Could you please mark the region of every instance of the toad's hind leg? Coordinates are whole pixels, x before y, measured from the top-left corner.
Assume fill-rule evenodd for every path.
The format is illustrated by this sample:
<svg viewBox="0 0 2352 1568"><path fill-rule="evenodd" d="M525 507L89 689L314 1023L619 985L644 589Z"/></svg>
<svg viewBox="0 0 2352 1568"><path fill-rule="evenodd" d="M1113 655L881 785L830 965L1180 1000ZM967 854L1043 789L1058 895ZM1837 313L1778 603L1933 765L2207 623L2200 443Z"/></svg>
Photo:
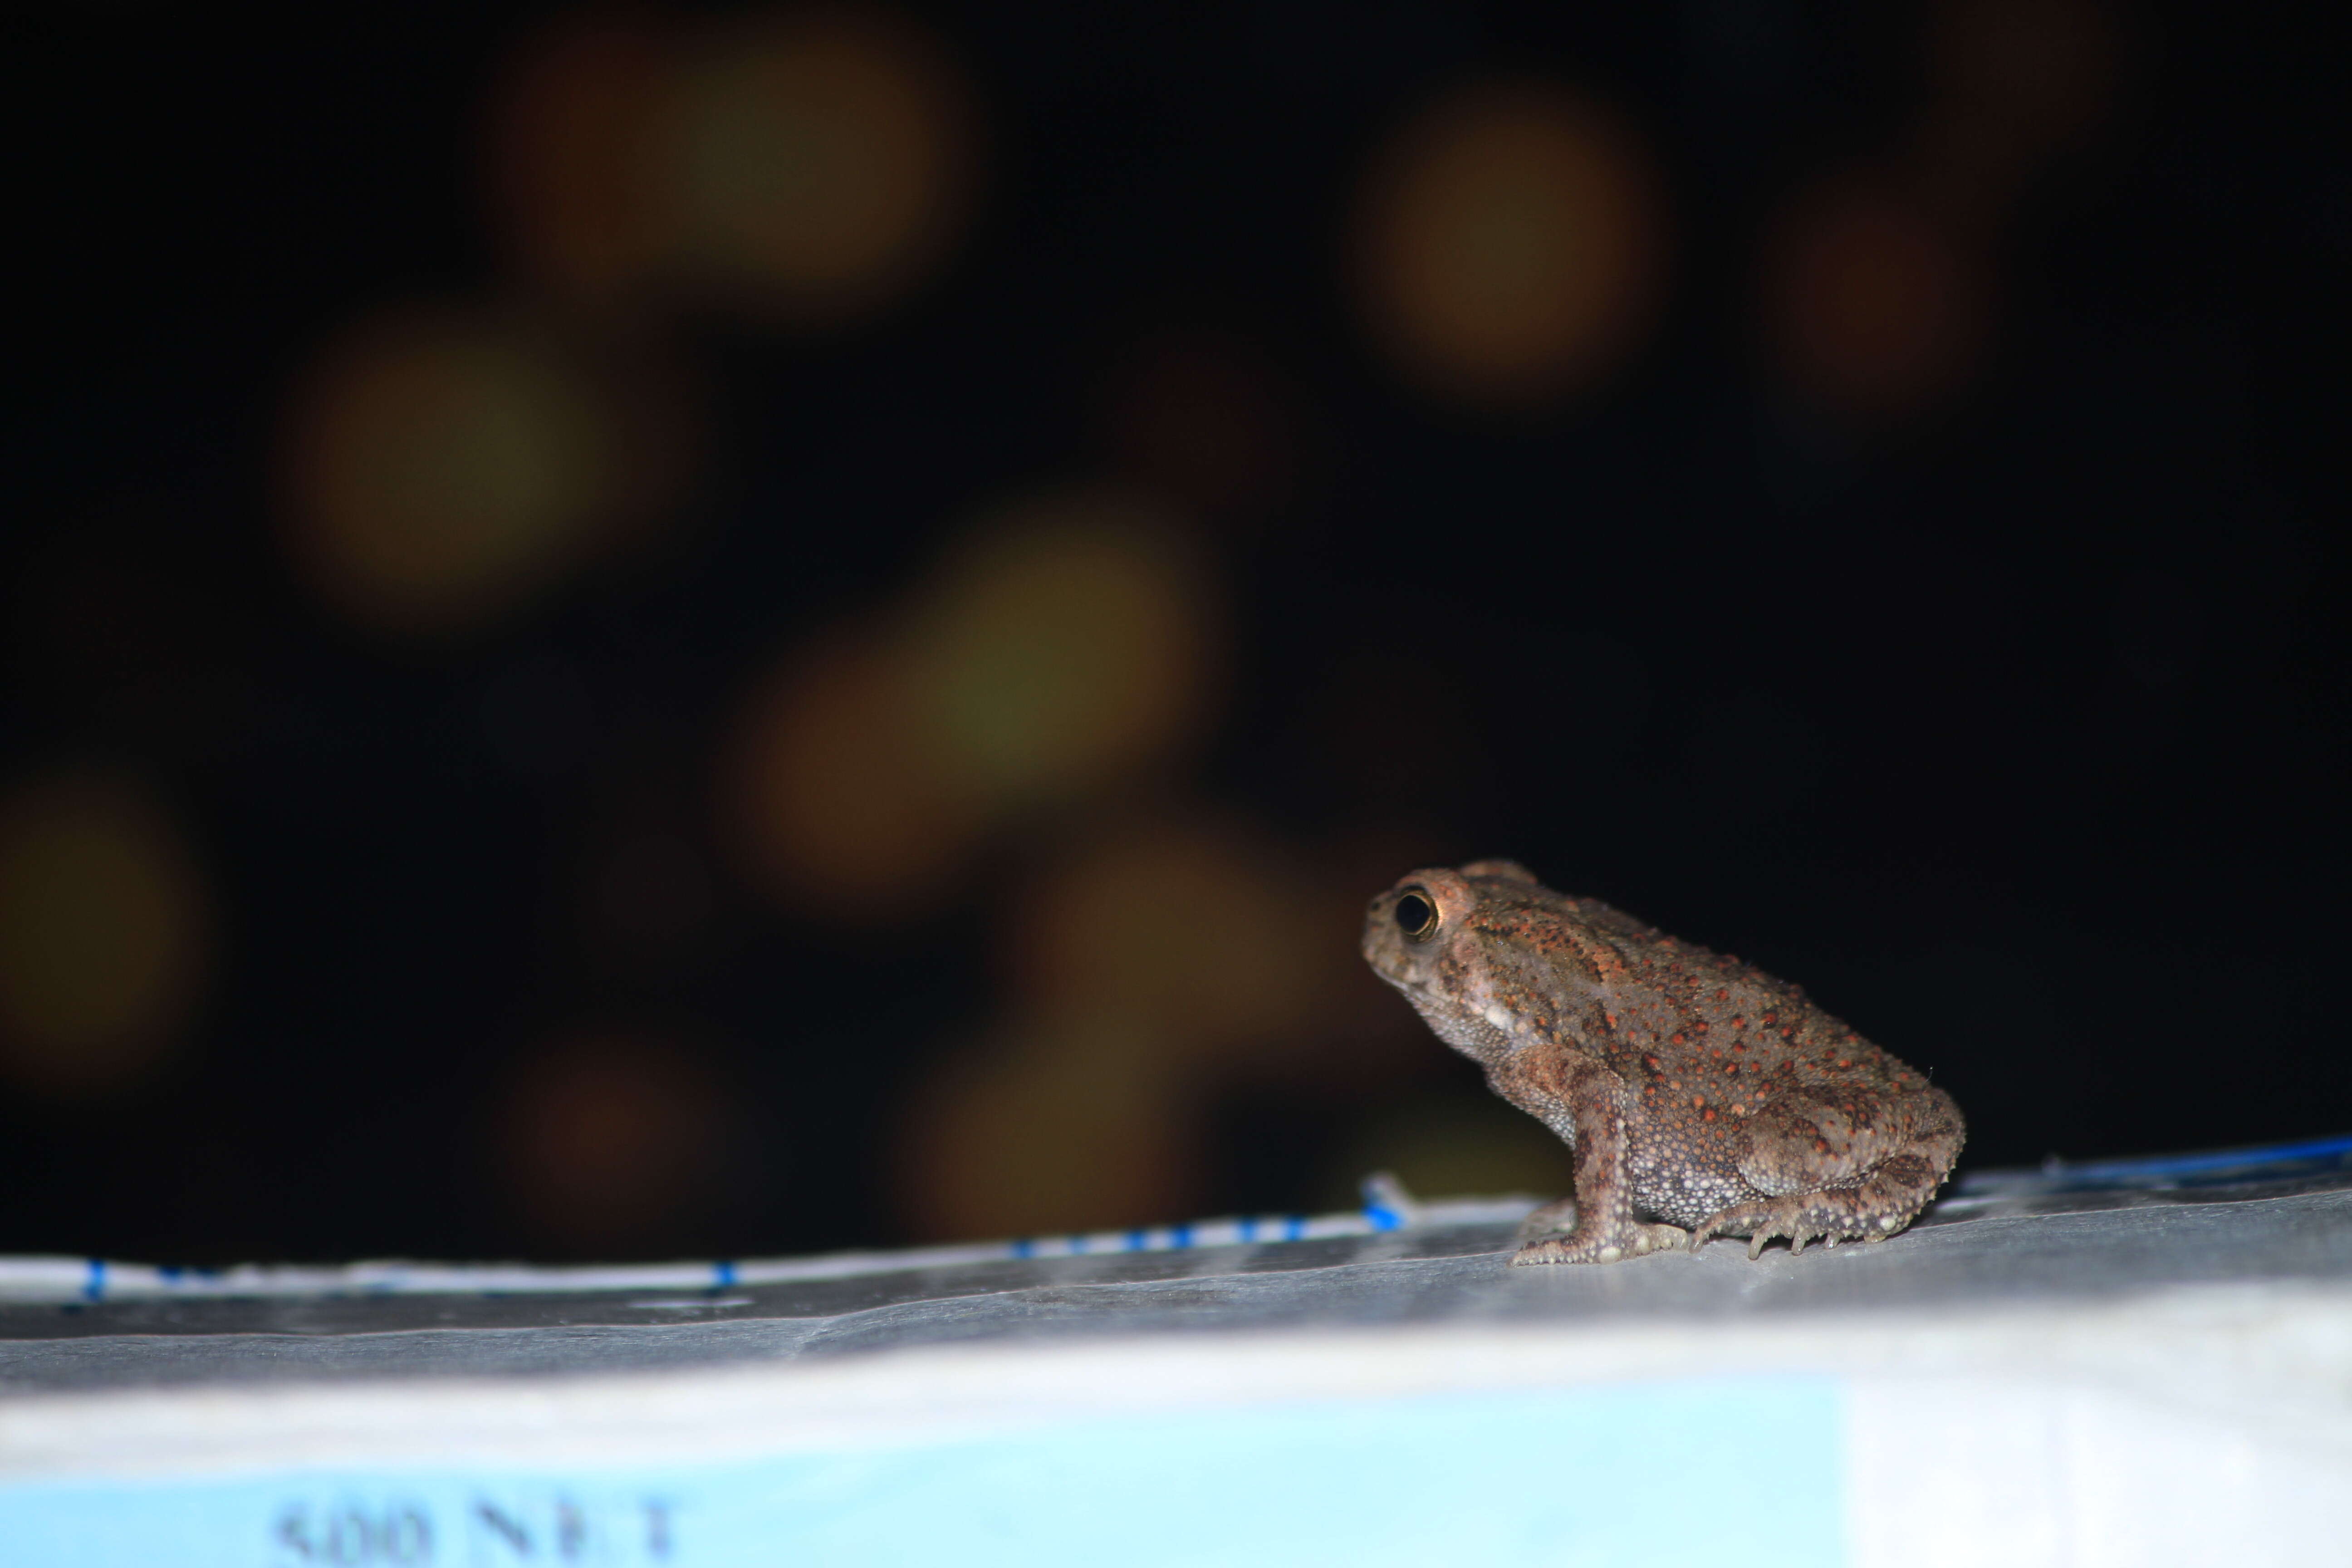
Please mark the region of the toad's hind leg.
<svg viewBox="0 0 2352 1568"><path fill-rule="evenodd" d="M1729 1206L1706 1217L1691 1231L1689 1245L1694 1252L1717 1234L1748 1237L1752 1260L1774 1237L1786 1237L1796 1253L1813 1239L1880 1241L1902 1229L1925 1206L1954 1165L1966 1131L1957 1107L1942 1091L1929 1088L1918 1098L1907 1133L1895 1142L1892 1149L1856 1176L1804 1191L1787 1192Z"/></svg>

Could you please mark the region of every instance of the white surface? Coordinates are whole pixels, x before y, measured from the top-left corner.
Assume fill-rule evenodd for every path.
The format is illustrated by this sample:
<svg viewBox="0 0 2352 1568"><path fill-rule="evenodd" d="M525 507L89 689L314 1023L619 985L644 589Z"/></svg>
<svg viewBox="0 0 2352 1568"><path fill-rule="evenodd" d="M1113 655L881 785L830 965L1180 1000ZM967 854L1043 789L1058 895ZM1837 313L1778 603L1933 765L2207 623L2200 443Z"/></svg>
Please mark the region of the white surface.
<svg viewBox="0 0 2352 1568"><path fill-rule="evenodd" d="M943 1446L1017 1443L1108 1422L1182 1425L1212 1453L1299 1410L1339 1405L1393 1416L1415 1399L1551 1391L1565 1404L1606 1388L1639 1401L1696 1387L1752 1392L1758 1377L1835 1390L1844 1426L1825 1437L1843 1482L1843 1518L1759 1517L1754 1529L1795 1532L1853 1568L1933 1565L2310 1564L2352 1562L2352 1539L2337 1521L2352 1493L2352 1289L2235 1286L2187 1289L2110 1304L1944 1315L1873 1314L1757 1322L1412 1328L919 1349L824 1363L645 1374L461 1382L432 1380L26 1397L0 1404L0 1531L13 1488L105 1478L158 1485L333 1471L343 1477L473 1468L484 1476L612 1476L633 1465L720 1464L768 1456L889 1454ZM1721 1478L1677 1477L1693 1510L1706 1510ZM1561 1476L1561 1497L1591 1500L1589 1474ZM1750 1458L1763 1475L1806 1457L1765 1451ZM1492 1500L1504 1511L1554 1506L1514 1492ZM1643 1454L1612 1457L1639 1477Z"/></svg>
<svg viewBox="0 0 2352 1568"><path fill-rule="evenodd" d="M2352 1467L2342 1453L2342 1423L2312 1448L2301 1447L2326 1424L2268 1416L2256 1408L2187 1410L2163 1399L2066 1379L1880 1377L1856 1379L1848 1396L1847 1502L1853 1568L1970 1568L1999 1563L2037 1568L2158 1568L2206 1564L2242 1568L2305 1568L2351 1562Z"/></svg>
<svg viewBox="0 0 2352 1568"><path fill-rule="evenodd" d="M405 1265L157 1279L130 1298L70 1290L79 1263L24 1271L36 1298L0 1310L0 1563L60 1568L590 1563L735 1568L782 1562L1122 1564L1664 1563L1747 1568L2352 1563L2340 1514L2352 1496L2352 1192L2134 1197L2115 1207L1949 1215L1878 1246L1746 1259L1737 1246L1588 1270L1508 1268L1509 1215L1423 1229L1428 1209L1112 1236L995 1248L585 1273L488 1269ZM1326 1223L1352 1228L1296 1244L1282 1232Z"/></svg>

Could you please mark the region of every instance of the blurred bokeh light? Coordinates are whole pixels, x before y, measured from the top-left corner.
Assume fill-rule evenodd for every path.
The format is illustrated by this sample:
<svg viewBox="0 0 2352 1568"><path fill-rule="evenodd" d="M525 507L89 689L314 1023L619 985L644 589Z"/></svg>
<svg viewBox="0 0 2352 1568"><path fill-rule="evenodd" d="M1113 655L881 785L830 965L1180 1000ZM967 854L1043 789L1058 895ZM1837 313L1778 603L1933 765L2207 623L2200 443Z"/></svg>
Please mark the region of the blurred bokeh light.
<svg viewBox="0 0 2352 1568"><path fill-rule="evenodd" d="M894 1173L902 1221L912 1234L929 1238L967 1238L1118 1227L1192 1218L1201 1198L1204 1169L1194 1096L1174 1054L1155 1039L1151 1022L1133 1017L1070 1017L1017 1020L981 1044L941 1060L907 1100L897 1141Z"/></svg>
<svg viewBox="0 0 2352 1568"><path fill-rule="evenodd" d="M601 17L567 17L518 50L495 98L486 151L486 182L493 216L514 264L528 277L561 295L590 302L610 301L653 280L670 260L671 241L659 151L675 87L668 40L645 23Z"/></svg>
<svg viewBox="0 0 2352 1568"><path fill-rule="evenodd" d="M1072 796L1149 763L1197 734L1212 710L1222 631L1205 573L1171 512L1145 497L1111 490L1078 490L1020 504L986 521L946 562L915 607L911 634L918 703L960 767L1007 805Z"/></svg>
<svg viewBox="0 0 2352 1568"><path fill-rule="evenodd" d="M662 1034L589 1030L556 1037L526 1059L512 1083L493 1135L509 1199L541 1248L578 1253L660 1247L665 1235L693 1234L695 1219L716 1201L740 1126L716 1072L698 1053Z"/></svg>
<svg viewBox="0 0 2352 1568"><path fill-rule="evenodd" d="M827 635L799 649L753 690L741 711L719 774L721 824L749 881L773 898L814 919L893 920L924 912L949 890L985 822L988 804L975 779L952 765L913 697L907 654L899 641L878 631L847 630Z"/></svg>
<svg viewBox="0 0 2352 1568"><path fill-rule="evenodd" d="M889 10L811 7L750 17L713 30L686 49L665 157L681 259L690 275L732 301L792 323L827 324L860 317L920 282L952 247L971 207L981 164L979 123L967 83L937 39Z"/></svg>
<svg viewBox="0 0 2352 1568"><path fill-rule="evenodd" d="M1925 207L1884 181L1839 177L1801 195L1783 214L1766 256L1765 329L1781 372L1800 393L1830 411L1864 422L1895 421L1921 413L1964 383L1984 356L1989 328L1987 288L1975 259Z"/></svg>
<svg viewBox="0 0 2352 1568"><path fill-rule="evenodd" d="M1008 1017L984 1044L935 1059L917 1093L898 1148L898 1184L908 1219L925 1235L970 1237L1175 1219L1211 1185L1210 1124L1219 1104L1234 1095L1281 1082L1326 1101L1380 1092L1396 1082L1400 1054L1353 1027L1352 983L1362 978L1352 950L1358 901L1352 887L1339 898L1294 847L1271 836L1192 815L1160 811L1116 816L1074 836L1031 869L992 922L1007 984Z"/></svg>
<svg viewBox="0 0 2352 1568"><path fill-rule="evenodd" d="M1143 818L1091 834L1034 880L1008 927L1017 1005L1044 1016L1111 1016L1151 1021L1165 1047L1194 1056L1296 1049L1349 959L1349 926L1318 898L1307 868L1279 842L1208 821Z"/></svg>
<svg viewBox="0 0 2352 1568"><path fill-rule="evenodd" d="M1221 645L1217 611L1200 562L1163 510L1118 491L1064 492L991 517L957 546L902 606L863 627L829 633L797 650L750 696L721 767L722 810L753 882L782 900L858 918L898 919L924 911L946 894L990 822L1042 804L1069 801L1147 766L1196 735L1212 710Z"/></svg>
<svg viewBox="0 0 2352 1568"><path fill-rule="evenodd" d="M1381 153L1360 198L1355 258L1359 295L1374 335L1408 375L1433 392L1485 403L1535 400L1585 387L1609 372L1644 334L1663 285L1662 199L1633 132L1610 111L1560 87L1517 81L1465 89L1422 111Z"/></svg>
<svg viewBox="0 0 2352 1568"><path fill-rule="evenodd" d="M546 342L510 324L458 313L406 311L365 323L332 345L298 391L289 421L285 465L289 545L303 577L328 604L363 626L402 635L436 636L467 630L530 596L555 575L569 552L594 534L616 501L618 432L594 391Z"/></svg>
<svg viewBox="0 0 2352 1568"><path fill-rule="evenodd" d="M1944 208L1967 221L1990 222L2048 162L2078 151L2094 139L2116 108L2125 68L2125 34L2116 16L2094 0L1948 0L1935 10L1927 34L1932 78L1921 151L1929 180Z"/></svg>
<svg viewBox="0 0 2352 1568"><path fill-rule="evenodd" d="M167 1058L199 996L211 954L213 921L209 895L190 848L162 808L129 779L92 773L63 774L17 786L0 801L0 1070L25 1089L67 1096L114 1091L137 1084Z"/></svg>

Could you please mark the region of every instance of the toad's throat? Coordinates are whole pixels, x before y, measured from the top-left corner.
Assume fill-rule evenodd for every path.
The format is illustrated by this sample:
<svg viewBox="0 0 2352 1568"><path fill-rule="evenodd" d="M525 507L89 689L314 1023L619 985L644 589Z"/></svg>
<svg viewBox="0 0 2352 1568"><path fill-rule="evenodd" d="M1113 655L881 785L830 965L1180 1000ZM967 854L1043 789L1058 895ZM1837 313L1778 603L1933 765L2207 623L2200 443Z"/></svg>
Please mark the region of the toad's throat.
<svg viewBox="0 0 2352 1568"><path fill-rule="evenodd" d="M1526 1038L1518 1016L1498 1005L1471 1006L1442 1001L1426 992L1418 991L1407 994L1433 1032L1451 1047L1478 1060L1488 1061L1514 1054Z"/></svg>

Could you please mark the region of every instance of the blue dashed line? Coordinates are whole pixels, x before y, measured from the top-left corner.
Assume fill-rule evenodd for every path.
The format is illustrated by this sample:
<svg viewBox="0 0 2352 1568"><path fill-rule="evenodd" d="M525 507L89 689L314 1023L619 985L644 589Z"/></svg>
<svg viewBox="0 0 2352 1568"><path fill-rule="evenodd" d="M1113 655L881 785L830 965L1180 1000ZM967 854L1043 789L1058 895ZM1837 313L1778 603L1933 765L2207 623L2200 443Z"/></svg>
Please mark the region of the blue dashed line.
<svg viewBox="0 0 2352 1568"><path fill-rule="evenodd" d="M1024 1259L1124 1252L1130 1253L1305 1239L1318 1222L1304 1215L1241 1216L1207 1222L1138 1227L1123 1231L1012 1239L997 1256ZM84 1279L76 1294L83 1303L109 1300L110 1289L142 1297L158 1291L184 1292L222 1279L222 1270L180 1265L133 1268L129 1274L113 1279L104 1258L88 1258ZM422 1289L403 1271L381 1278L352 1278L325 1290L327 1294L394 1295ZM704 1289L715 1292L741 1287L746 1266L737 1259L720 1259L696 1266L709 1270ZM1369 1204L1360 1211L1362 1226L1375 1233L1397 1230L1412 1222L1405 1214L1386 1205ZM501 1283L478 1285L473 1292L488 1299L530 1293L531 1287ZM1355 1234L1352 1226L1333 1234ZM754 1274L764 1274L761 1266L752 1265Z"/></svg>
<svg viewBox="0 0 2352 1568"><path fill-rule="evenodd" d="M2294 1143L2199 1154L2159 1156L2146 1159L2060 1163L2055 1173L2079 1181L2116 1180L2149 1175L2185 1174L2210 1171L2231 1171L2352 1153L2352 1137L2339 1136Z"/></svg>

